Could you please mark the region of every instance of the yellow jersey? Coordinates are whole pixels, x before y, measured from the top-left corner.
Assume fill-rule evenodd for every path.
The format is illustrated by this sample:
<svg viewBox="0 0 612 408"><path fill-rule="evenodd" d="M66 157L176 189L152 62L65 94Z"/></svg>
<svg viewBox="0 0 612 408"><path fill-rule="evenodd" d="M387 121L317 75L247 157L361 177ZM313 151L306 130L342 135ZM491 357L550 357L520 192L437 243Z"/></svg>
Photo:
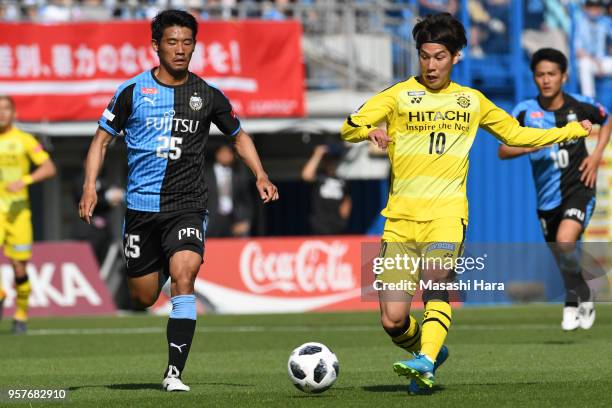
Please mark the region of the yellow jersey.
<svg viewBox="0 0 612 408"><path fill-rule="evenodd" d="M4 133L0 134L0 212L5 213L9 212L13 203L28 201L28 188L26 187L19 191L14 193L7 191L6 186L10 183L20 179L24 176L30 174L30 162L39 165L49 159L49 155L35 137L16 128L14 127Z"/></svg>
<svg viewBox="0 0 612 408"><path fill-rule="evenodd" d="M391 167L391 186L387 205L381 214L388 218L426 221L448 217L468 218L468 205L466 191L469 153L479 126L490 132L507 146L542 146L586 136L586 132L578 122L571 122L563 128L539 129L521 127L516 119L498 107L477 90L451 82L445 89L430 90L413 77L405 81L392 86L373 97L348 117L342 128L341 135L345 141L358 142L368 139L368 134L378 125L385 123L390 140L388 151Z"/></svg>

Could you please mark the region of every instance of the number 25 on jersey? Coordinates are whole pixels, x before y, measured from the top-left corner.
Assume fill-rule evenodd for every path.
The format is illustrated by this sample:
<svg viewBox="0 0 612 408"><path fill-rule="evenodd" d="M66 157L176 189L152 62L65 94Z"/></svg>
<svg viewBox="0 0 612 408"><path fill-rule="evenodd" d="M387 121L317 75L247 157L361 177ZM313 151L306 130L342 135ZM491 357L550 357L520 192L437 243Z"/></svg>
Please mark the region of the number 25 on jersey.
<svg viewBox="0 0 612 408"><path fill-rule="evenodd" d="M180 145L182 144L183 138L179 137L169 136L158 136L157 138L158 144L156 150L156 156L162 158L167 159L176 160L180 158L182 153Z"/></svg>

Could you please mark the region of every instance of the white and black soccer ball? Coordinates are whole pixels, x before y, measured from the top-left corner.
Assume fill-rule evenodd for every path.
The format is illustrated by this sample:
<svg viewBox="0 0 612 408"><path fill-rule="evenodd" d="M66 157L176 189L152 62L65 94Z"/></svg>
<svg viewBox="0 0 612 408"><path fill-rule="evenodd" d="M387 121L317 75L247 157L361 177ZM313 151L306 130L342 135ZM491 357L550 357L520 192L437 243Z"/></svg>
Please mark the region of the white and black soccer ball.
<svg viewBox="0 0 612 408"><path fill-rule="evenodd" d="M288 361L288 374L290 379L297 388L307 393L320 393L325 391L331 387L336 381L339 373L339 363L337 357L328 347L323 344L314 342L308 342L296 348L291 354Z"/></svg>

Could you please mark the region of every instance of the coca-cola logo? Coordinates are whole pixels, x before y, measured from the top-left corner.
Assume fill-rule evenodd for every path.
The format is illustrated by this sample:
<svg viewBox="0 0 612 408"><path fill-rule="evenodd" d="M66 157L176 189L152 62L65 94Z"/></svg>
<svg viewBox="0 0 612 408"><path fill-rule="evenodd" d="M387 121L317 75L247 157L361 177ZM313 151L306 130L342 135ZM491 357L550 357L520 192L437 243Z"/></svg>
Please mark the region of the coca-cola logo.
<svg viewBox="0 0 612 408"><path fill-rule="evenodd" d="M284 292L326 293L347 291L358 287L353 274L351 264L342 260L349 247L340 241L333 241L329 243L319 240L304 241L295 252L274 252L264 253L259 243L253 242L246 245L242 251L240 258L240 272L243 283L250 292L259 294L277 290Z"/></svg>

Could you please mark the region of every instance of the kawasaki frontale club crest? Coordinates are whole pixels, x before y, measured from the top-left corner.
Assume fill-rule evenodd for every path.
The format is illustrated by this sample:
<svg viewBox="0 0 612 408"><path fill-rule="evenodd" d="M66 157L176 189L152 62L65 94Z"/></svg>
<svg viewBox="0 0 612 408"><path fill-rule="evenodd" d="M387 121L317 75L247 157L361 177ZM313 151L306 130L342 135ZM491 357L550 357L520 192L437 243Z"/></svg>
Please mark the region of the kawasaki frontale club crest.
<svg viewBox="0 0 612 408"><path fill-rule="evenodd" d="M203 103L202 102L202 98L199 96L197 96L197 93L190 97L189 104L192 110L197 111L199 111L202 107Z"/></svg>

